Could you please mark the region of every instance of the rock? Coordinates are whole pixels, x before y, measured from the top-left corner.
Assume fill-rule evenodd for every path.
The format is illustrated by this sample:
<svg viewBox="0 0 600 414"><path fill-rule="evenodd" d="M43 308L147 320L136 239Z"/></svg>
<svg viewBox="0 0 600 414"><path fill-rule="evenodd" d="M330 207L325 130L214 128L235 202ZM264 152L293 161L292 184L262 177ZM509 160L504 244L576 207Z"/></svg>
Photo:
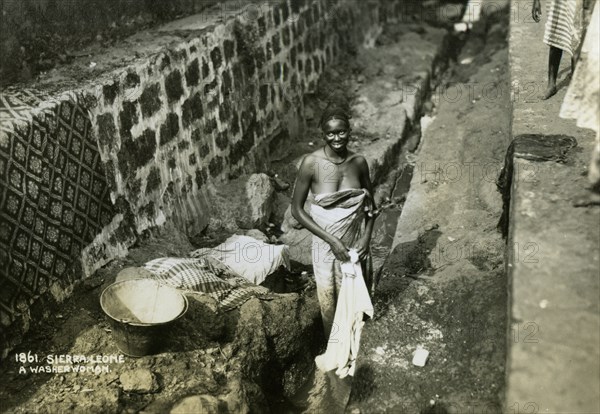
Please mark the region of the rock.
<svg viewBox="0 0 600 414"><path fill-rule="evenodd" d="M441 12L438 17L441 22L448 22L453 23L459 21L463 13L462 9L459 5L455 4L446 4L441 6ZM473 10L469 10L465 13L468 15L473 13Z"/></svg>
<svg viewBox="0 0 600 414"><path fill-rule="evenodd" d="M282 231L285 232L289 231L291 229L302 229L303 227L293 216L291 212L291 205L288 205L285 211L281 227ZM310 210L311 201L307 200L304 205L304 210L308 213Z"/></svg>
<svg viewBox="0 0 600 414"><path fill-rule="evenodd" d="M257 229L251 229L243 232L244 235L248 236L260 241L267 243L269 243L269 238L261 231Z"/></svg>
<svg viewBox="0 0 600 414"><path fill-rule="evenodd" d="M422 111L425 113L430 113L433 109L433 103L429 101L427 101L423 103L423 106Z"/></svg>
<svg viewBox="0 0 600 414"><path fill-rule="evenodd" d="M83 283L84 288L88 290L91 290L99 286L101 286L104 281L104 279L99 277L92 277L84 280Z"/></svg>
<svg viewBox="0 0 600 414"><path fill-rule="evenodd" d="M279 240L289 246L289 256L291 260L307 265L312 265L312 234L306 229L290 229L280 236Z"/></svg>
<svg viewBox="0 0 600 414"><path fill-rule="evenodd" d="M121 270L117 275L115 281L119 281L140 278L152 278L153 274L148 270L142 267L128 267Z"/></svg>
<svg viewBox="0 0 600 414"><path fill-rule="evenodd" d="M286 211L289 210L291 202L291 198L283 193L275 193L275 200L272 207L272 215L271 217L272 221L278 224L283 224L285 220L286 215ZM291 214L291 209L289 214L292 219ZM295 222L299 225L299 223Z"/></svg>
<svg viewBox="0 0 600 414"><path fill-rule="evenodd" d="M121 383L122 389L127 392L142 393L151 393L159 391L159 385L156 377L154 373L147 369L135 369L121 374L119 378Z"/></svg>
<svg viewBox="0 0 600 414"><path fill-rule="evenodd" d="M240 379L232 379L228 381L228 388L231 390L228 394L220 398L221 400L227 408L225 411L229 413L236 413L245 414L251 412L248 406L245 395L246 391L239 380Z"/></svg>
<svg viewBox="0 0 600 414"><path fill-rule="evenodd" d="M90 396L93 395L93 403L88 412L117 412L118 410L120 391L117 387L97 387L94 392L89 394Z"/></svg>
<svg viewBox="0 0 600 414"><path fill-rule="evenodd" d="M289 205L288 205L285 210L281 227L282 232L287 232L293 229L301 229L302 225L292 216L291 210L291 206Z"/></svg>
<svg viewBox="0 0 600 414"><path fill-rule="evenodd" d="M211 204L210 209L211 216L209 225L209 229L216 230L222 228L228 231L236 232L240 229L248 229L266 227L272 212L272 206L275 199L275 190L269 176L265 174L254 174L229 181L226 185L222 185L217 188L213 186L209 188Z"/></svg>
<svg viewBox="0 0 600 414"><path fill-rule="evenodd" d="M222 337L226 328L224 315L219 310L218 302L213 297L203 294L188 295L189 307L187 317L193 320L194 332L206 339L211 340L216 340ZM190 335L188 338L182 340L182 343L193 346L194 341Z"/></svg>
<svg viewBox="0 0 600 414"><path fill-rule="evenodd" d="M216 397L205 394L203 395L197 395L186 397L181 400L171 409L170 414L187 414L192 413L215 414L219 414L219 401Z"/></svg>
<svg viewBox="0 0 600 414"><path fill-rule="evenodd" d="M272 181L274 185L275 191L279 192L287 190L290 186L290 184L280 178L279 178L277 174L276 174L272 177Z"/></svg>
<svg viewBox="0 0 600 414"><path fill-rule="evenodd" d="M245 187L251 214L251 219L254 225L267 224L270 217L272 205L274 200L274 196L275 190L273 185L269 176L265 174L254 174L249 177Z"/></svg>

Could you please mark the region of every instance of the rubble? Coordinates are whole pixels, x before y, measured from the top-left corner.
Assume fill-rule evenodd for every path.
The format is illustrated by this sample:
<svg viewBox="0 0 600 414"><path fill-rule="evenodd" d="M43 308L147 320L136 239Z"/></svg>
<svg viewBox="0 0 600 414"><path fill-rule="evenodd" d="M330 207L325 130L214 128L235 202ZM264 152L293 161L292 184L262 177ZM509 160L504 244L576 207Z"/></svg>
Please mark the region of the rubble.
<svg viewBox="0 0 600 414"><path fill-rule="evenodd" d="M196 395L187 397L178 402L171 410L169 414L188 414L192 413L215 414L219 414L219 401L215 396L205 394L203 395Z"/></svg>
<svg viewBox="0 0 600 414"><path fill-rule="evenodd" d="M158 392L160 389L156 375L148 369L137 369L125 372L121 374L119 378L123 391L144 394Z"/></svg>

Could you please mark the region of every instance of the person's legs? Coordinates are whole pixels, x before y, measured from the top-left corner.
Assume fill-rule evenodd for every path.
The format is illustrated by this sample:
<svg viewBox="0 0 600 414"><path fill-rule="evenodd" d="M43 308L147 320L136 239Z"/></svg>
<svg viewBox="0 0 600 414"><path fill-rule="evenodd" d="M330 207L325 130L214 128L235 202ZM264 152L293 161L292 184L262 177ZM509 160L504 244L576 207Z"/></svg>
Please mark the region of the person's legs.
<svg viewBox="0 0 600 414"><path fill-rule="evenodd" d="M556 47L550 46L549 56L548 63L548 81L547 88L542 98L544 101L552 96L557 93L556 84L560 63L562 56L563 50Z"/></svg>

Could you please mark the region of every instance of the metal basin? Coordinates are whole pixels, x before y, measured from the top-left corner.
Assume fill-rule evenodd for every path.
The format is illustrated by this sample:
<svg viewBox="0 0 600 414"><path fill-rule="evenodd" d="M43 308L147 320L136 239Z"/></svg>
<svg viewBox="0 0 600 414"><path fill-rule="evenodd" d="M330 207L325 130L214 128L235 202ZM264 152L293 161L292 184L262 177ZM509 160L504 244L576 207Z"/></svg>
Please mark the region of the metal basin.
<svg viewBox="0 0 600 414"><path fill-rule="evenodd" d="M112 326L113 337L119 349L126 355L137 357L151 354L159 351L162 340L173 322L182 316L187 311L188 305L187 298L179 291L171 287L162 285L152 279L130 279L116 282L107 287L101 294L100 301L102 309L108 316Z"/></svg>

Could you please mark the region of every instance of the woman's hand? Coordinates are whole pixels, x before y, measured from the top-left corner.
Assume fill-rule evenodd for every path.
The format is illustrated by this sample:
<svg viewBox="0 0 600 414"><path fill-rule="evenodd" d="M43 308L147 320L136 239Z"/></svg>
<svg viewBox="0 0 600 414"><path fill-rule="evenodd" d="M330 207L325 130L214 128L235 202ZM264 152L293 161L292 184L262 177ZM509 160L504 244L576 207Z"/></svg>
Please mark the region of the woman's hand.
<svg viewBox="0 0 600 414"><path fill-rule="evenodd" d="M535 22L540 22L541 10L540 0L535 0L533 1L532 10L532 17Z"/></svg>
<svg viewBox="0 0 600 414"><path fill-rule="evenodd" d="M350 260L350 255L349 257L348 249L340 239L336 238L330 243L330 245L333 253L336 258L337 259L342 262L346 262Z"/></svg>
<svg viewBox="0 0 600 414"><path fill-rule="evenodd" d="M360 260L365 260L367 257L369 252L370 238L364 237L362 237L358 242L356 246L356 250L358 254Z"/></svg>

